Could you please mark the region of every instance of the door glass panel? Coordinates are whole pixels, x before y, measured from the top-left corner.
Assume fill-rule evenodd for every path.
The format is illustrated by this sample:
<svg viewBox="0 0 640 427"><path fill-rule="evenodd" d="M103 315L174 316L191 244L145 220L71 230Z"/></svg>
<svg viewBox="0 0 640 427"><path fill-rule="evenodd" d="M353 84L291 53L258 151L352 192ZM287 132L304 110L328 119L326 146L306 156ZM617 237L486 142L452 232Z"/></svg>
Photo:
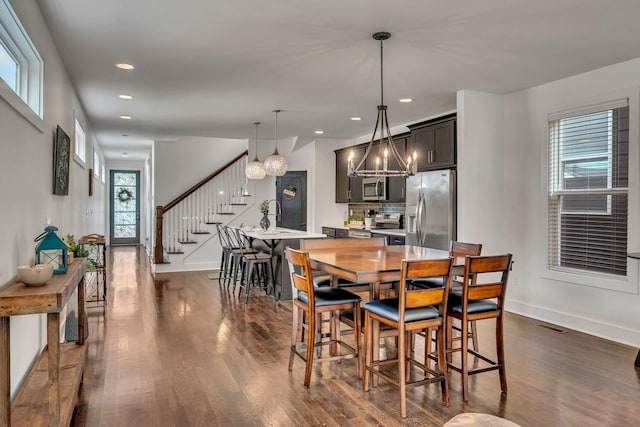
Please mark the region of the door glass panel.
<svg viewBox="0 0 640 427"><path fill-rule="evenodd" d="M138 227L139 209L138 172L134 171L130 172L126 171L112 171L112 178L112 240L123 239L121 242L132 242L138 239L139 225Z"/></svg>

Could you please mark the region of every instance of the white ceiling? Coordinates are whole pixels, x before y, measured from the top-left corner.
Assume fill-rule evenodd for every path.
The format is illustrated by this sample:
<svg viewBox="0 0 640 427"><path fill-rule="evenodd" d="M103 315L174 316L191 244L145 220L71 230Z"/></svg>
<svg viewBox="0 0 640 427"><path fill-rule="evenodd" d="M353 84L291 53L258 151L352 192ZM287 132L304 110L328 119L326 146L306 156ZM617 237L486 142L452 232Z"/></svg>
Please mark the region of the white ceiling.
<svg viewBox="0 0 640 427"><path fill-rule="evenodd" d="M389 31L393 37L384 43L384 91L391 126L416 121L455 107L455 92L461 89L508 93L640 56L640 0L393 0L90 0L37 0L95 132L108 158L149 146L153 140L174 140L183 136L254 138L253 122L261 120L260 137L273 137L274 109L279 107L278 136L311 139L319 128L327 138L352 138L372 132L380 97L379 43L370 38L375 31ZM113 64L127 61L137 68L128 72L118 70ZM133 101L119 100L120 92L135 96ZM413 97L414 103L400 105L399 98ZM118 119L121 114L132 115L132 121ZM362 122L349 121L351 116L362 116Z"/></svg>

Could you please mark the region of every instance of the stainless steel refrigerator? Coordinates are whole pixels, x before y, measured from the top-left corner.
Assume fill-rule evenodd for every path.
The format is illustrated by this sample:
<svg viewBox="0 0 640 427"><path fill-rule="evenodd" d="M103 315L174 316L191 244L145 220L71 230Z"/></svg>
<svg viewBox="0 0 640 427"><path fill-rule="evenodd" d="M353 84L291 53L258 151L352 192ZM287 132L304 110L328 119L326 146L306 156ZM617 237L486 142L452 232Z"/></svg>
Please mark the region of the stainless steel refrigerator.
<svg viewBox="0 0 640 427"><path fill-rule="evenodd" d="M422 172L408 178L406 184L406 244L448 250L450 240L456 240L456 176L454 170L437 170L439 171Z"/></svg>

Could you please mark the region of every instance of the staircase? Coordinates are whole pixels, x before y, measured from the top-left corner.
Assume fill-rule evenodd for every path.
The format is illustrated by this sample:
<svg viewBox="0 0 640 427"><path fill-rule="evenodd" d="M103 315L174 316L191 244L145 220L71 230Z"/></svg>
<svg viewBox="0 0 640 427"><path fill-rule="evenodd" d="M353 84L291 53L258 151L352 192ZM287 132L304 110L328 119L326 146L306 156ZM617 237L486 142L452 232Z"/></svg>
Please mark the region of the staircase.
<svg viewBox="0 0 640 427"><path fill-rule="evenodd" d="M156 217L154 259L154 272L218 269L221 251L216 229L216 223L228 224L237 220L250 209L255 209L255 201L249 190L250 184L245 175L248 154L247 150L164 206L156 206Z"/></svg>

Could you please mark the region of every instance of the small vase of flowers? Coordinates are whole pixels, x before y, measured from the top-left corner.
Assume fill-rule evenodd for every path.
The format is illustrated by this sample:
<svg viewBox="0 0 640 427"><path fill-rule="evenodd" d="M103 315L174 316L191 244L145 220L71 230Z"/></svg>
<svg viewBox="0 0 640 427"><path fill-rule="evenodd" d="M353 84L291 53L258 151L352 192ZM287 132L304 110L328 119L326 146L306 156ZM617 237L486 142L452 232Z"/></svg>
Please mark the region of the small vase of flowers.
<svg viewBox="0 0 640 427"><path fill-rule="evenodd" d="M269 202L268 200L264 200L260 205L260 211L263 215L263 216L260 222L260 226L264 231L268 230L268 229L270 225L270 221L268 217L269 211Z"/></svg>

